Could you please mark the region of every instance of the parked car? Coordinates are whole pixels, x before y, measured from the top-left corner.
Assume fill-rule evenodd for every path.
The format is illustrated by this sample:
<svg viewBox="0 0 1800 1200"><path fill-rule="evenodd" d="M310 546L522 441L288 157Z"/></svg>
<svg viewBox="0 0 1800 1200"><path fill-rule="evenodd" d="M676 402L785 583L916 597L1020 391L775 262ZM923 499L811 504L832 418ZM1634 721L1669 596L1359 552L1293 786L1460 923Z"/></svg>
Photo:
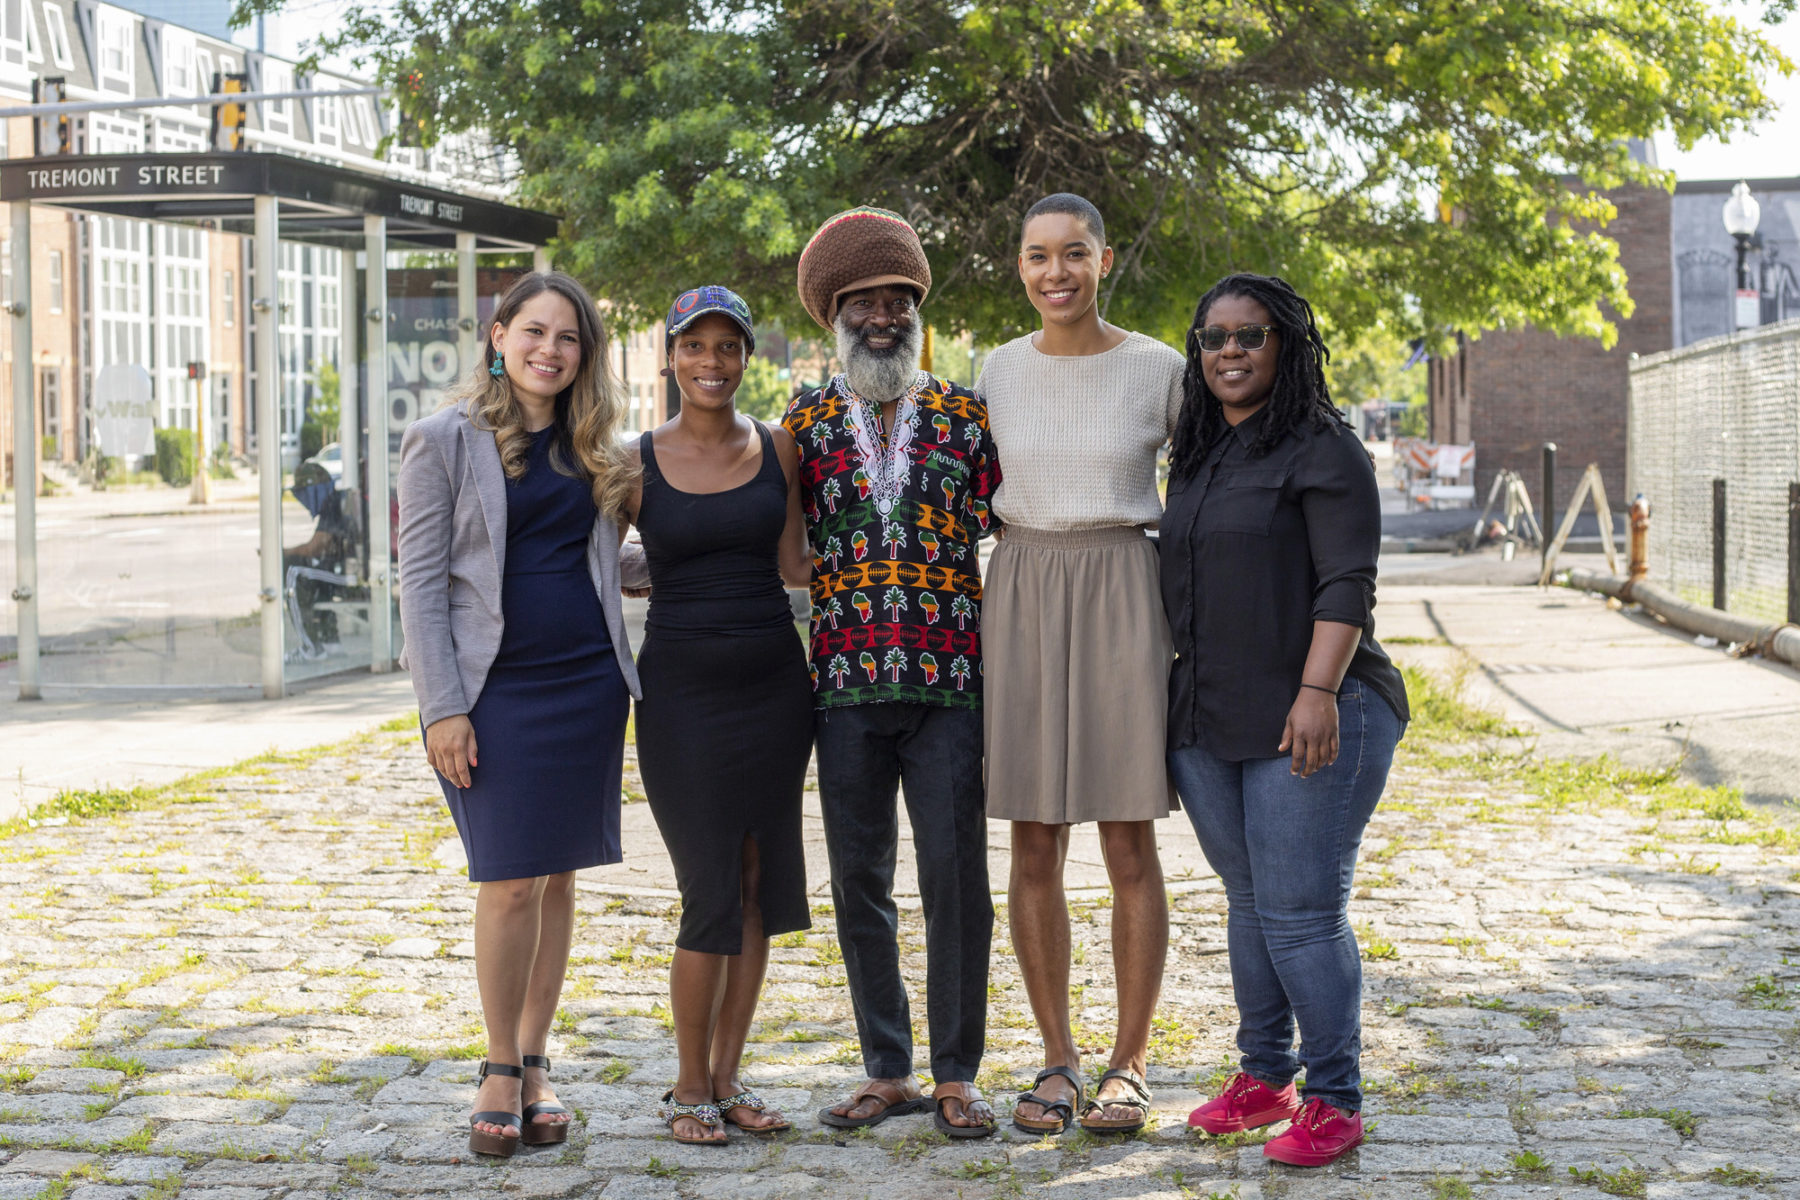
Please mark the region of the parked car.
<svg viewBox="0 0 1800 1200"><path fill-rule="evenodd" d="M341 444L334 442L325 445L305 462L318 465L330 476L333 483L340 488L344 486L342 478L343 458Z"/></svg>

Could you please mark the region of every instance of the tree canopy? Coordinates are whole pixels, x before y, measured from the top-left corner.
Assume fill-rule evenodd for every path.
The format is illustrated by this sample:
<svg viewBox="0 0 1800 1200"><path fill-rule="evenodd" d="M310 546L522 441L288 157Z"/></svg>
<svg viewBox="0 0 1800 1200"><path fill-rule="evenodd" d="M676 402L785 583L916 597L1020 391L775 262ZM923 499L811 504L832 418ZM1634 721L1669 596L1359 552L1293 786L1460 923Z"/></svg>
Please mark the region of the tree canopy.
<svg viewBox="0 0 1800 1200"><path fill-rule="evenodd" d="M1632 143L1670 128L1681 145L1745 128L1770 110L1762 81L1792 66L1746 21L1719 14L1707 0L959 0L363 0L320 49L353 56L399 90L428 135L482 127L517 155L521 201L564 216L556 261L639 320L659 316L674 293L702 282L724 282L749 298L759 318L807 325L794 293L794 261L815 226L830 213L862 202L898 209L921 230L937 283L925 313L940 330L973 329L986 344L1035 325L1014 268L1021 213L1047 192L1077 191L1100 207L1119 260L1104 296L1109 320L1167 336L1184 330L1200 292L1230 270L1277 272L1293 281L1337 332L1439 336L1523 324L1612 340L1609 313L1631 312L1604 192L1625 184L1668 188L1670 177L1632 156ZM1764 0L1765 20L1781 19L1795 0ZM241 0L240 18L284 0Z"/></svg>

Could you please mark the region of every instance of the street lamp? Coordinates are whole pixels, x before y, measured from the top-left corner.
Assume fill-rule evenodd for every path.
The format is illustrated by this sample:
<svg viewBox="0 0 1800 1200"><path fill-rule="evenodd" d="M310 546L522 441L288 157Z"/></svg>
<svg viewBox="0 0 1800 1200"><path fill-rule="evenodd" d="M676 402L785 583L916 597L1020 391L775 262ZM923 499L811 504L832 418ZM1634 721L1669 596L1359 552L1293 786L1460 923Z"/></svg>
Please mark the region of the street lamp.
<svg viewBox="0 0 1800 1200"><path fill-rule="evenodd" d="M1735 324L1738 329L1753 327L1760 323L1760 294L1748 286L1747 255L1760 220L1760 205L1751 194L1747 182L1741 181L1734 188L1723 209L1722 217L1726 231L1733 237L1736 247L1736 281Z"/></svg>

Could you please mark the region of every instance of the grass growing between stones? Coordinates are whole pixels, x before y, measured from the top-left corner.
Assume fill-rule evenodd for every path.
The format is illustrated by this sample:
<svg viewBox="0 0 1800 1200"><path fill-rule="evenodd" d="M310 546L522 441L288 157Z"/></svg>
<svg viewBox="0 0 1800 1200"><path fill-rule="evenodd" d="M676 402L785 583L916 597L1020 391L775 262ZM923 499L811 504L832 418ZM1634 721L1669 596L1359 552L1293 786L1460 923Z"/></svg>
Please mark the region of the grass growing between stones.
<svg viewBox="0 0 1800 1200"><path fill-rule="evenodd" d="M1754 844L1783 851L1800 847L1800 831L1746 805L1738 787L1701 785L1680 778L1680 761L1657 768L1632 767L1606 755L1588 761L1536 758L1534 739L1466 699L1466 668L1442 677L1410 666L1404 671L1413 719L1397 752L1396 763L1478 783L1515 789L1515 807L1524 814L1553 815L1625 807L1650 816L1704 820L1715 824L1700 835L1704 840L1730 844ZM1364 860L1391 858L1403 845L1397 840ZM1695 863L1687 873L1712 873L1717 865ZM1485 800L1476 802L1476 818L1495 807Z"/></svg>
<svg viewBox="0 0 1800 1200"><path fill-rule="evenodd" d="M303 766L322 758L363 748L383 734L416 729L417 713L385 722L368 731L340 741L291 752L270 751L230 765L194 772L162 786L136 786L128 788L65 789L24 815L0 824L0 841L50 822L62 823L114 817L175 804L210 801L215 798L207 785L221 780L245 776L270 776L274 767Z"/></svg>

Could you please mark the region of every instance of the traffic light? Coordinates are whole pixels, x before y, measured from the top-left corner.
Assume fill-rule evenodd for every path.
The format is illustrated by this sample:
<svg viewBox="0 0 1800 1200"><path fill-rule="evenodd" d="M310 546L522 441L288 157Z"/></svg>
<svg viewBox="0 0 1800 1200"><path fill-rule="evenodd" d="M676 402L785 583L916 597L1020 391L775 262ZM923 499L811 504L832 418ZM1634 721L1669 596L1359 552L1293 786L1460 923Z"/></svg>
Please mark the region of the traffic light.
<svg viewBox="0 0 1800 1200"><path fill-rule="evenodd" d="M427 119L422 113L423 107L424 78L420 71L411 71L404 76L397 106L396 142L400 147L423 148L427 145Z"/></svg>
<svg viewBox="0 0 1800 1200"><path fill-rule="evenodd" d="M243 102L230 101L213 105L212 144L216 150L244 150L247 145L246 137L248 106ZM248 90L248 76L244 74L214 74L212 89L213 94L243 93Z"/></svg>
<svg viewBox="0 0 1800 1200"><path fill-rule="evenodd" d="M187 378L191 380L200 380L205 379L207 373L205 361L191 361L186 363Z"/></svg>
<svg viewBox="0 0 1800 1200"><path fill-rule="evenodd" d="M73 154L73 134L71 118L67 113L60 113L51 118L34 118L35 143L39 154ZM51 104L64 102L67 98L66 78L62 77L46 77L32 81L32 98L34 103Z"/></svg>

